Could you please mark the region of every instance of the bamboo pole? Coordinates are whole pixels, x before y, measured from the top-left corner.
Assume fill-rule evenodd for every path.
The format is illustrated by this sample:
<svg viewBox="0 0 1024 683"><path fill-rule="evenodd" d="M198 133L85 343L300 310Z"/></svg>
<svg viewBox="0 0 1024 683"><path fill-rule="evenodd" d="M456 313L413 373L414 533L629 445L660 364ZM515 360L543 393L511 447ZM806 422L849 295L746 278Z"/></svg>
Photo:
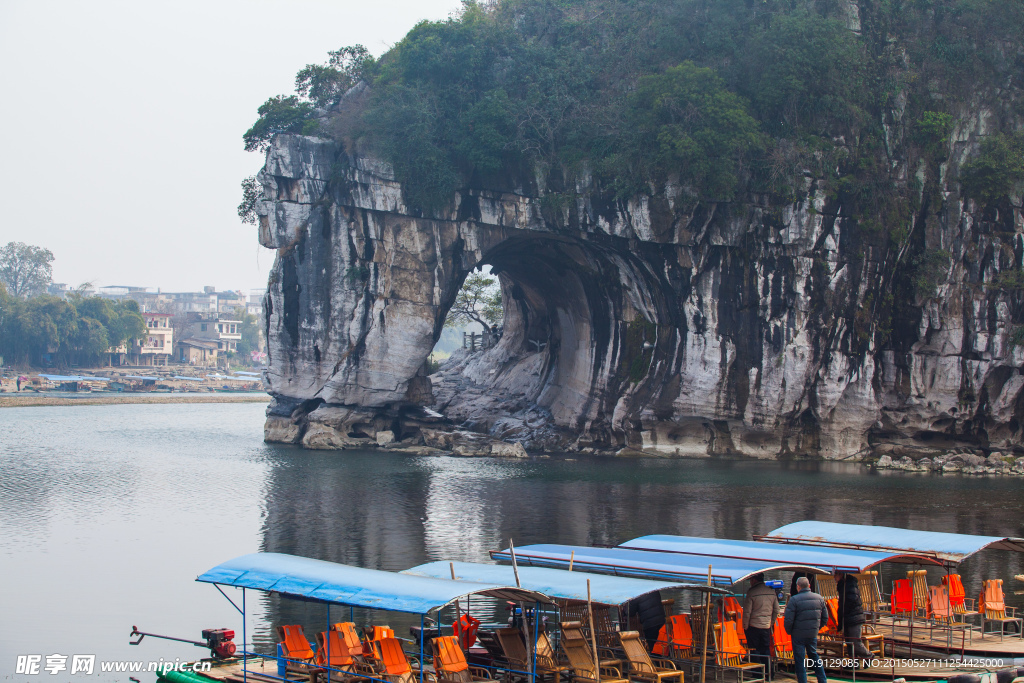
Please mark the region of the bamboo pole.
<svg viewBox="0 0 1024 683"><path fill-rule="evenodd" d="M597 644L597 634L595 628L593 614L593 607L591 595L591 584L590 579L587 579L587 596L588 618L591 635L595 670L595 679L596 683L600 683L600 663Z"/></svg>
<svg viewBox="0 0 1024 683"><path fill-rule="evenodd" d="M568 571L573 571L574 556L575 552L574 549L571 553Z"/></svg>
<svg viewBox="0 0 1024 683"><path fill-rule="evenodd" d="M706 671L707 649L708 636L711 617L711 591L708 589L705 604L705 611L703 640L701 666L701 683L705 683ZM708 571L707 586L710 588L712 584L712 565L709 564Z"/></svg>
<svg viewBox="0 0 1024 683"><path fill-rule="evenodd" d="M457 598L455 602L456 619L453 628L461 647L463 641L461 630L462 626L461 621L461 615L460 602ZM456 578L453 562L449 562L450 568L451 578L454 582ZM467 645L465 649L469 649Z"/></svg>
<svg viewBox="0 0 1024 683"><path fill-rule="evenodd" d="M517 564L513 540L510 537L510 551L512 566L513 567L516 584L517 588L521 588L521 584L518 572Z"/></svg>

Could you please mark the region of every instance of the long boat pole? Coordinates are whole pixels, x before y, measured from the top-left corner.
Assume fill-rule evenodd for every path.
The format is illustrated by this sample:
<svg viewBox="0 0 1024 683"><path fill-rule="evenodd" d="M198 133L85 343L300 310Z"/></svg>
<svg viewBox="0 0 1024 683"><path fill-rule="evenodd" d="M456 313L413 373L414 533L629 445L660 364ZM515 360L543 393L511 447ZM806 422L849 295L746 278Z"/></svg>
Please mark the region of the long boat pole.
<svg viewBox="0 0 1024 683"><path fill-rule="evenodd" d="M587 606L589 626L591 634L595 671L595 679L596 683L600 683L600 662L598 654L597 639L597 634L595 630L593 614L593 607L591 595L591 584L590 579L587 579Z"/></svg>
<svg viewBox="0 0 1024 683"><path fill-rule="evenodd" d="M467 643L464 647L467 651L468 649L468 639L464 639L461 630L462 629L460 603L458 599L456 599L455 604L456 620L453 626L453 630L461 646L464 641ZM456 578L453 562L449 562L450 568L451 578L454 582Z"/></svg>
<svg viewBox="0 0 1024 683"><path fill-rule="evenodd" d="M710 588L712 584L712 565L708 565L708 573L707 584L709 588L705 602L705 612L702 653L701 666L701 683L705 683L707 652L707 647L708 637L711 615L711 593Z"/></svg>
<svg viewBox="0 0 1024 683"><path fill-rule="evenodd" d="M510 537L510 551L512 566L514 571L514 575L517 587L521 589L521 584L518 572L517 562L515 552L513 539Z"/></svg>

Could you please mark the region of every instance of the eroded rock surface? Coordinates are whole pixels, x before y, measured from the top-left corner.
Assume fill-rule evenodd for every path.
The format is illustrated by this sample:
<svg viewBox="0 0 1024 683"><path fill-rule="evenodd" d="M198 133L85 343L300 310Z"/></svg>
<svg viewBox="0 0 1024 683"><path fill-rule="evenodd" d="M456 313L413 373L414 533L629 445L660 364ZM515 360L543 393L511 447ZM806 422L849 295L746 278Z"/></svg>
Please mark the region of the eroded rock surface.
<svg viewBox="0 0 1024 683"><path fill-rule="evenodd" d="M266 439L317 448L429 446L444 441L438 433L469 435L445 448L490 452L495 444L518 443L528 451L628 452L660 455L852 458L941 454L958 445L1012 452L1019 448L1024 410L1024 348L1012 343L1017 302L1009 293L989 286L1003 269L1019 266L1024 248L1019 198L1011 215L982 216L947 183L944 203L913 226L930 250L949 252L950 262L930 295L912 303L913 316L887 322L872 317L872 303L892 292L893 265L848 229L847 220L808 177L804 199L779 209L754 197L732 204L695 204L671 183L633 201L619 202L587 183L555 192L540 179L513 192L467 189L444 215L424 216L406 206L388 165L317 138L279 134L271 147L262 173L260 242L278 251L265 304L270 352L269 387L275 399L268 411ZM506 306L504 334L494 349L459 356L430 378L424 364L441 330L445 315L466 275L483 263L499 276ZM952 159L962 159L977 141L975 128L957 130Z"/></svg>

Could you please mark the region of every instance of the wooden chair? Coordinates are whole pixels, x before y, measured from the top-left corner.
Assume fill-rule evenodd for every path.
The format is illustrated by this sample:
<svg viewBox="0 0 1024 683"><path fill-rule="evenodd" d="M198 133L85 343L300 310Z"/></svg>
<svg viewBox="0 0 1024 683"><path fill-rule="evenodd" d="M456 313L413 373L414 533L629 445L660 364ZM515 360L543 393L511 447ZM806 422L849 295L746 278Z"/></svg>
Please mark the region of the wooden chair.
<svg viewBox="0 0 1024 683"><path fill-rule="evenodd" d="M929 615L929 593L927 581L927 570L913 570L907 572L907 577L912 583L912 587L915 613L916 611L919 616L927 618Z"/></svg>
<svg viewBox="0 0 1024 683"><path fill-rule="evenodd" d="M510 667L517 670L521 676L532 669L531 655L524 646L520 630L512 627L497 629L496 634L504 652L504 659L509 663ZM551 676L556 683L560 680L561 674L568 671L569 667L558 663L556 654L546 633L540 632L535 646L536 664L536 673L538 677Z"/></svg>
<svg viewBox="0 0 1024 683"><path fill-rule="evenodd" d="M836 580L834 576L830 574L820 574L815 576L817 587L817 593L827 600L832 599L838 600L838 589Z"/></svg>
<svg viewBox="0 0 1024 683"><path fill-rule="evenodd" d="M740 683L751 683L765 680L764 664L750 662L746 648L742 645L739 639L735 620L725 620L715 627L715 660L717 665L736 671Z"/></svg>
<svg viewBox="0 0 1024 683"><path fill-rule="evenodd" d="M659 683L666 679L676 679L679 683L683 683L683 672L679 671L672 661L665 659L652 660L641 640L641 636L638 631L627 631L618 633L621 645L629 664L629 676L631 680L646 681L653 683Z"/></svg>
<svg viewBox="0 0 1024 683"><path fill-rule="evenodd" d="M706 605L691 605L690 619L691 629L693 635L692 648L692 652L693 656L700 656L703 650L704 644L705 624L707 620L708 611ZM712 631L709 625L708 630L708 643L712 642Z"/></svg>
<svg viewBox="0 0 1024 683"><path fill-rule="evenodd" d="M286 660L286 669L296 671L307 672L315 668L315 655L309 642L305 636L301 625L286 625L277 627L277 632L280 639L279 646L281 654Z"/></svg>
<svg viewBox="0 0 1024 683"><path fill-rule="evenodd" d="M962 583L961 578L958 574L948 574L942 577L942 583L947 588L947 592L954 615L958 620L966 623L969 618L980 616L980 612L975 609L975 600L972 598L967 598L965 590Z"/></svg>
<svg viewBox="0 0 1024 683"><path fill-rule="evenodd" d="M929 586L929 623L931 627L933 639L935 629L939 629L945 637L947 647L952 646L955 633L959 632L962 638L966 637L968 630L973 634L973 629L969 629L967 624L958 621L952 607L946 586Z"/></svg>
<svg viewBox="0 0 1024 683"><path fill-rule="evenodd" d="M865 612L869 614L873 622L877 620L877 617L881 614L889 611L890 607L889 603L884 601L879 588L877 571L869 571L865 572L852 574L857 579L859 591Z"/></svg>
<svg viewBox="0 0 1024 683"><path fill-rule="evenodd" d="M491 681L491 676L486 670L470 666L459 644L456 636L444 636L431 639L434 669L438 683L473 683L477 681Z"/></svg>
<svg viewBox="0 0 1024 683"><path fill-rule="evenodd" d="M613 666L595 666L592 646L582 635L578 622L566 622L563 626L562 636L560 640L561 647L566 656L575 683L597 683L599 677L601 683L630 683L622 675L621 670ZM576 624L576 628L570 629L564 628L566 624Z"/></svg>
<svg viewBox="0 0 1024 683"><path fill-rule="evenodd" d="M582 640L591 646L592 642L586 637L586 633L583 629L582 624L576 621L565 621L560 623L561 637ZM620 668L623 663L622 659L618 657L614 651L610 648L599 645L598 648L599 666Z"/></svg>
<svg viewBox="0 0 1024 683"><path fill-rule="evenodd" d="M1024 620L1016 617L1015 608L1005 606L1004 596L1002 588L1003 579L985 580L978 601L978 608L982 615L982 636L992 632L987 631L986 627L987 623L997 623L1000 628L999 633L1001 641L1004 636L1006 624L1014 622L1017 626L1017 637L1024 638Z"/></svg>

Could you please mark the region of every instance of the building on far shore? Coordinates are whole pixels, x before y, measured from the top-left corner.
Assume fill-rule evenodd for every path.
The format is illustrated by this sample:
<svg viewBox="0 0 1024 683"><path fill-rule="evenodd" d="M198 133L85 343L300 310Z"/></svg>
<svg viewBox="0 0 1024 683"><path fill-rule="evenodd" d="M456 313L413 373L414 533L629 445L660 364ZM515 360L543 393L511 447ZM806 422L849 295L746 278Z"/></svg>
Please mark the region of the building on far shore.
<svg viewBox="0 0 1024 683"><path fill-rule="evenodd" d="M175 362L203 367L216 367L218 363L218 350L216 341L191 338L177 341L175 345Z"/></svg>
<svg viewBox="0 0 1024 683"><path fill-rule="evenodd" d="M171 313L153 313L147 312L142 314L145 320L147 328L147 336L135 344L129 354L133 365L166 365L171 362L173 351L173 330L170 325Z"/></svg>
<svg viewBox="0 0 1024 683"><path fill-rule="evenodd" d="M217 350L222 353L236 352L238 343L241 339L241 333L242 321L235 318L210 316L191 322L189 330L189 338L211 341L215 342Z"/></svg>

